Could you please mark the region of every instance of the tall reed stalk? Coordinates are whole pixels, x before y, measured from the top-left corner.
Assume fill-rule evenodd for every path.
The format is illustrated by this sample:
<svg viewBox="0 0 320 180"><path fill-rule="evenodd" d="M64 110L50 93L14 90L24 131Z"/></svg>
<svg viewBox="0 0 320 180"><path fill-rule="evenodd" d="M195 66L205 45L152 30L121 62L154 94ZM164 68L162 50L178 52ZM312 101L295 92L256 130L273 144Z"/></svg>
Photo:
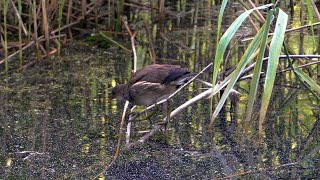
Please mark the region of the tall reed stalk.
<svg viewBox="0 0 320 180"><path fill-rule="evenodd" d="M3 17L4 15L3 20L4 20L3 33L4 38L3 43L2 43L4 47L2 48L4 48L5 56L5 71L8 72L8 55L7 38L7 14L8 2L7 0L3 0Z"/></svg>
<svg viewBox="0 0 320 180"><path fill-rule="evenodd" d="M60 56L61 46L61 33L60 29L63 15L63 9L65 4L65 0L61 0L59 5L58 20L58 30L59 28L58 35L58 56Z"/></svg>
<svg viewBox="0 0 320 180"><path fill-rule="evenodd" d="M31 0L28 5L28 21L27 23L28 27L28 31L30 33L28 33L27 37L27 41L31 41L31 34L30 32L32 32L32 27L33 11L33 6Z"/></svg>
<svg viewBox="0 0 320 180"><path fill-rule="evenodd" d="M42 16L42 31L45 37L45 47L47 51L48 54L49 48L49 28L48 15L47 8L48 10L46 0L42 0L41 2Z"/></svg>
<svg viewBox="0 0 320 180"><path fill-rule="evenodd" d="M23 56L22 49L22 21L19 21L19 29L18 27L19 31L19 65L21 68L23 64L22 59L22 54ZM21 17L22 11L22 1L20 0L18 0L18 12L20 17Z"/></svg>
<svg viewBox="0 0 320 180"><path fill-rule="evenodd" d="M38 21L37 14L37 9L36 0L33 0L32 3L32 9L33 25L34 37L33 37L36 42L36 54L38 60L39 58L39 44L37 40L38 38L38 26L37 19Z"/></svg>
<svg viewBox="0 0 320 180"><path fill-rule="evenodd" d="M94 16L95 28L98 28L98 6L97 2L98 4L97 0L93 0L94 2Z"/></svg>
<svg viewBox="0 0 320 180"><path fill-rule="evenodd" d="M87 4L86 0L82 0L81 2L81 6L82 12L81 10L83 21L82 27L83 26L84 26L86 22L86 16Z"/></svg>
<svg viewBox="0 0 320 180"><path fill-rule="evenodd" d="M69 24L70 23L70 19L72 12L72 4L73 6L72 0L68 0L68 7L66 20L66 24ZM72 34L70 26L68 29L68 34L72 40Z"/></svg>
<svg viewBox="0 0 320 180"><path fill-rule="evenodd" d="M120 32L121 28L121 19L123 14L124 8L124 0L119 0L117 4L117 17L116 21L115 30L116 32Z"/></svg>
<svg viewBox="0 0 320 180"><path fill-rule="evenodd" d="M110 19L111 15L111 0L108 0L108 11L109 9L108 14L108 18L107 23L108 21L107 25L107 29L109 29L111 25L111 17Z"/></svg>

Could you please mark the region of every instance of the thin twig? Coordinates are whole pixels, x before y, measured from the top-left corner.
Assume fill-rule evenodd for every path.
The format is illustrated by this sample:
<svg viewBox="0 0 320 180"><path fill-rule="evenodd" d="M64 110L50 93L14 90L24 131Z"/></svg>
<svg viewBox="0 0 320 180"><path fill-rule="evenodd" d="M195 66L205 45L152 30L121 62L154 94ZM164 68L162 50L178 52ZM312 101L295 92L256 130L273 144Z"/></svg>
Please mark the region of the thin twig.
<svg viewBox="0 0 320 180"><path fill-rule="evenodd" d="M310 63L295 67L294 68L294 69L301 68L302 68L316 64L320 64L320 61L317 61ZM281 71L277 72L278 73L282 73L288 71L293 70L293 68L288 68L286 69L285 69Z"/></svg>
<svg viewBox="0 0 320 180"><path fill-rule="evenodd" d="M24 25L20 15L13 1L14 0L10 0L12 6L16 16L18 19L18 20L21 24L22 29L25 35L28 35L27 31Z"/></svg>
<svg viewBox="0 0 320 180"><path fill-rule="evenodd" d="M315 0L310 0L311 3L313 7L313 9L318 19L319 22L320 20L320 14L316 5L314 1Z"/></svg>
<svg viewBox="0 0 320 180"><path fill-rule="evenodd" d="M287 166L291 166L298 165L298 162L295 162L291 163L285 164L272 168L262 169L249 171L243 172L236 174L228 176L223 177L222 179L231 179L235 177L246 175L256 173L264 172L269 171L273 171L279 169L277 168L282 168Z"/></svg>
<svg viewBox="0 0 320 180"><path fill-rule="evenodd" d="M320 55L289 55L289 57L294 59L299 58L304 58L309 59L316 58L320 58ZM295 67L296 68L301 68L309 66L315 64L319 64L319 61L315 61L317 62L314 62L299 66ZM245 74L250 71L254 67L256 63L251 64L248 68L246 68L243 72L243 74ZM244 76L240 78L239 79L239 80L243 80L248 79L252 77L252 74L249 75L245 76ZM281 73L287 71L292 70L292 68L290 68L283 70L276 73ZM288 57L285 55L280 55L279 58L281 59L285 59ZM267 57L262 59L264 60L263 61L270 59ZM260 73L263 74L265 73Z"/></svg>
<svg viewBox="0 0 320 180"><path fill-rule="evenodd" d="M131 43L133 55L133 66L134 64L133 72L136 72L137 70L137 57L136 52L135 43L134 39L136 35L136 32L133 32L133 34L129 27L126 21L122 18L122 21L126 28L131 40Z"/></svg>
<svg viewBox="0 0 320 180"><path fill-rule="evenodd" d="M188 107L196 102L200 101L200 100L208 98L210 96L212 89L213 88L209 88L209 89L196 96L180 106L170 113L170 119L171 119L178 114ZM142 144L144 143L158 131L159 131L164 124L167 123L167 117L165 117L162 122L163 123L154 126L151 131L142 137L135 143L131 145L131 147L138 144Z"/></svg>
<svg viewBox="0 0 320 180"><path fill-rule="evenodd" d="M130 102L126 101L123 112L122 117L120 123L119 131L118 136L118 141L116 151L114 155L113 160L106 166L105 167L100 173L93 178L91 179L97 179L100 175L103 176L106 172L115 162L120 152L121 141L123 125L124 125L124 121L126 114L126 113L129 103Z"/></svg>
<svg viewBox="0 0 320 180"><path fill-rule="evenodd" d="M153 40L151 35L148 29L148 26L146 21L144 22L144 26L146 33L146 35L148 39L149 43L148 43L150 47L150 50L151 60L154 64L156 60L156 55L155 50L153 44Z"/></svg>
<svg viewBox="0 0 320 180"><path fill-rule="evenodd" d="M30 42L21 49L23 51L31 46L37 42L45 41L44 40L44 36L40 36L37 40L34 40ZM19 54L19 51L17 51L8 56L8 60L12 59L15 55ZM4 59L0 61L0 65L4 63L5 59ZM52 36L48 39L53 39L57 37L58 36ZM62 37L66 35L65 34L61 34Z"/></svg>
<svg viewBox="0 0 320 180"><path fill-rule="evenodd" d="M315 26L320 25L320 22L315 23L311 24L298 27L299 28L294 28L286 30L285 32L297 31L298 30L306 28L310 28L311 26ZM253 37L249 37L251 38L246 38L241 41L242 42L244 42L249 41L253 39ZM274 34L275 33L269 33L268 36L270 36Z"/></svg>
<svg viewBox="0 0 320 180"><path fill-rule="evenodd" d="M132 32L129 27L127 23L128 22L123 19L125 18L123 18L121 19L126 28L127 31L130 37L132 49L133 55L133 72L136 72L137 70L137 55L135 45L135 40L136 32ZM127 125L126 138L126 146L129 147L131 131L132 122L130 120ZM131 117L134 115L130 114L129 118L133 118ZM133 111L134 107L131 109L131 113Z"/></svg>
<svg viewBox="0 0 320 180"><path fill-rule="evenodd" d="M111 42L118 46L124 50L128 53L131 53L131 51L125 47L123 46L119 43L110 38L104 34L100 31L100 34Z"/></svg>

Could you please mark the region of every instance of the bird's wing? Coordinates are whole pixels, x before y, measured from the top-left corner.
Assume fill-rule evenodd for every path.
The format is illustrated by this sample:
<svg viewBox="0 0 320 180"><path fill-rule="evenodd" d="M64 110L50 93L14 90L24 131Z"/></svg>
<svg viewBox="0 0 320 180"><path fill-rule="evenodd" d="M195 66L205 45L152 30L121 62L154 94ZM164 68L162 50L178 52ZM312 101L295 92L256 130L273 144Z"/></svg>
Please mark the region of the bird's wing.
<svg viewBox="0 0 320 180"><path fill-rule="evenodd" d="M160 83L164 84L164 81L167 77L168 76L177 69L181 69L179 65L159 64L154 64L143 68L132 74L132 76L128 83L130 87L131 86L140 81L144 81L154 83Z"/></svg>

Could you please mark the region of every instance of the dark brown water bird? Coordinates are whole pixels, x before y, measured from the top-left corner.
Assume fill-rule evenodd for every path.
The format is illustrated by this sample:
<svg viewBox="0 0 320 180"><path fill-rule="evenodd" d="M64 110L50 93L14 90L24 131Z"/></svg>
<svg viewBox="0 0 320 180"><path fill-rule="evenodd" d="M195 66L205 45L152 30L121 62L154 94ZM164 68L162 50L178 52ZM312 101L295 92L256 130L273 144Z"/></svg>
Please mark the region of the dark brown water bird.
<svg viewBox="0 0 320 180"><path fill-rule="evenodd" d="M179 88L182 84L190 79L193 75L188 68L183 68L179 65L161 64L154 64L145 67L132 74L130 79L127 84L119 84L114 87L111 93L111 99L117 98L119 100L125 99L134 105L150 105L157 102L167 98Z"/></svg>

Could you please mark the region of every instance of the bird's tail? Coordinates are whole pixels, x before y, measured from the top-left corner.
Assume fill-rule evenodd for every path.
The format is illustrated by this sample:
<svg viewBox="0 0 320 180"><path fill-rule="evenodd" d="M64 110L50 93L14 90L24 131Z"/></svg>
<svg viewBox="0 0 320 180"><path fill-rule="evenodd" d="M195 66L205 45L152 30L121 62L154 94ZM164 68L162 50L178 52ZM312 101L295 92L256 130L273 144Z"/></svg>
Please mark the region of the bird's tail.
<svg viewBox="0 0 320 180"><path fill-rule="evenodd" d="M195 75L194 73L190 73L190 70L187 68L178 68L180 69L175 69L170 72L168 76L167 76L162 84L173 84L179 86L186 82L190 79Z"/></svg>

